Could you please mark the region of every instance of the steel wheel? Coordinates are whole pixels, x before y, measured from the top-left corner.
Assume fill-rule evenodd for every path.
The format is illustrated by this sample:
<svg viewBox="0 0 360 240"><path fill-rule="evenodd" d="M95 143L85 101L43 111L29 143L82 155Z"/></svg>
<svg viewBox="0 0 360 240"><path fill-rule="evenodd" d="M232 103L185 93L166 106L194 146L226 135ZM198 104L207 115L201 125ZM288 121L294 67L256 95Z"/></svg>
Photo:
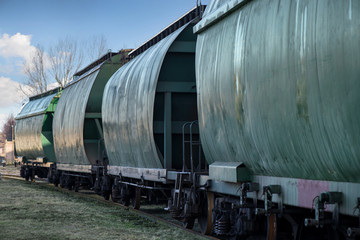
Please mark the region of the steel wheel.
<svg viewBox="0 0 360 240"><path fill-rule="evenodd" d="M276 214L271 214L268 216L267 223L267 239L270 240L276 240L277 238L277 219Z"/></svg>
<svg viewBox="0 0 360 240"><path fill-rule="evenodd" d="M187 218L183 221L183 227L187 229L192 229L194 225L195 222L195 218L191 217Z"/></svg>
<svg viewBox="0 0 360 240"><path fill-rule="evenodd" d="M65 187L65 178L62 174L60 177L60 187L63 188Z"/></svg>
<svg viewBox="0 0 360 240"><path fill-rule="evenodd" d="M212 211L214 207L214 194L211 192L202 192L201 195L200 199L201 209L200 216L198 220L202 234L208 235L212 233L213 226L212 225Z"/></svg>
<svg viewBox="0 0 360 240"><path fill-rule="evenodd" d="M118 202L119 200L120 190L116 187L118 186L113 185L112 187L111 198L113 202Z"/></svg>
<svg viewBox="0 0 360 240"><path fill-rule="evenodd" d="M132 195L131 199L132 205L134 209L139 209L140 207L141 190L139 187L138 187L136 187Z"/></svg>
<svg viewBox="0 0 360 240"><path fill-rule="evenodd" d="M30 178L30 172L29 168L26 168L25 171L25 179L27 182Z"/></svg>
<svg viewBox="0 0 360 240"><path fill-rule="evenodd" d="M129 198L130 198L128 193L128 189L127 185L123 184L121 184L120 187L120 196L119 203L125 206L129 206L129 202L130 202Z"/></svg>

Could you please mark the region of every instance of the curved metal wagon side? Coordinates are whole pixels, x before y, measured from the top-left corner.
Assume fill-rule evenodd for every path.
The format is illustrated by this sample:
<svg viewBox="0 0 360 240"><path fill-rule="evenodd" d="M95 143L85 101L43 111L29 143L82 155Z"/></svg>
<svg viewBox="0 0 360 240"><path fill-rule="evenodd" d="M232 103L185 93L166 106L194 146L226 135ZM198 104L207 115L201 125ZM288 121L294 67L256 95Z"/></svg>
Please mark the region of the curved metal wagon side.
<svg viewBox="0 0 360 240"><path fill-rule="evenodd" d="M29 98L29 102L25 104L19 114L15 118L16 122L15 131L15 137L16 151L17 155L22 157L23 161L28 166L22 166L21 175L27 178L31 177L32 179L36 174L40 177L47 177L48 168L52 162L56 161L54 149L52 130L52 123L56 107L62 90L59 88Z"/></svg>

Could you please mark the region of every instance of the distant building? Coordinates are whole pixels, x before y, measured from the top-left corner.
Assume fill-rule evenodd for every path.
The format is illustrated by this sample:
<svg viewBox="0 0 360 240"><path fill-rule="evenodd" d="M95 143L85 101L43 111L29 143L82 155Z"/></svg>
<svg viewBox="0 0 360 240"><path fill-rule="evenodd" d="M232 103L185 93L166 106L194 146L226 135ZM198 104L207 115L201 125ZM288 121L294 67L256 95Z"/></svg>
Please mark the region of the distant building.
<svg viewBox="0 0 360 240"><path fill-rule="evenodd" d="M6 163L9 164L14 164L15 159L17 161L19 161L15 158L14 153L14 141L9 141L5 140L5 142L0 142L0 159L5 159Z"/></svg>
<svg viewBox="0 0 360 240"><path fill-rule="evenodd" d="M5 144L5 159L8 165L9 164L14 164L15 159L14 152L14 141L6 141Z"/></svg>
<svg viewBox="0 0 360 240"><path fill-rule="evenodd" d="M2 135L1 133L0 140L0 157L3 157L4 159L5 155L5 138L4 140Z"/></svg>

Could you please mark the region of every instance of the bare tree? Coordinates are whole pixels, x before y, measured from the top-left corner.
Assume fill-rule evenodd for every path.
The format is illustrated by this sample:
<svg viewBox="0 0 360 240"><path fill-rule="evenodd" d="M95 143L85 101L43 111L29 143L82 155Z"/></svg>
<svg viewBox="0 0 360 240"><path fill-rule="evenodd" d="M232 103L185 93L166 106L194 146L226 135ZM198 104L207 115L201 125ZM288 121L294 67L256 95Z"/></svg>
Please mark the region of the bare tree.
<svg viewBox="0 0 360 240"><path fill-rule="evenodd" d="M28 78L28 82L26 84L30 89L30 93L26 92L23 88L19 88L28 96L41 93L48 90L48 84L54 82L49 80L49 75L58 83L60 87L64 87L73 79L73 75L80 70L84 62L84 58L89 63L97 59L107 52L107 42L104 36L100 35L98 36L94 36L80 46L77 41L69 37L59 40L54 46L50 47L47 55L43 47L38 46L36 51L32 59L31 63L26 64L24 70Z"/></svg>
<svg viewBox="0 0 360 240"><path fill-rule="evenodd" d="M47 73L46 67L47 69L46 62L46 54L43 47L39 45L38 45L34 54L30 62L25 63L24 69L24 73L26 74L28 78L26 84L29 88L28 90L23 89L20 84L20 90L27 96L41 93L47 91L47 86L48 84L46 71Z"/></svg>
<svg viewBox="0 0 360 240"><path fill-rule="evenodd" d="M2 132L5 136L5 138L9 141L13 140L14 138L14 134L15 120L13 114L9 115L5 123L2 128Z"/></svg>
<svg viewBox="0 0 360 240"><path fill-rule="evenodd" d="M86 50L85 54L86 58L89 62L93 61L99 58L105 54L106 54L108 50L106 38L102 35L94 35L91 39L90 41L85 42Z"/></svg>
<svg viewBox="0 0 360 240"><path fill-rule="evenodd" d="M82 65L83 61L83 51L78 46L78 42L68 37L64 39L60 39L54 47L50 47L49 52L50 59L51 63L51 69L50 71L53 76L58 84L63 87L72 80L73 75L79 70Z"/></svg>

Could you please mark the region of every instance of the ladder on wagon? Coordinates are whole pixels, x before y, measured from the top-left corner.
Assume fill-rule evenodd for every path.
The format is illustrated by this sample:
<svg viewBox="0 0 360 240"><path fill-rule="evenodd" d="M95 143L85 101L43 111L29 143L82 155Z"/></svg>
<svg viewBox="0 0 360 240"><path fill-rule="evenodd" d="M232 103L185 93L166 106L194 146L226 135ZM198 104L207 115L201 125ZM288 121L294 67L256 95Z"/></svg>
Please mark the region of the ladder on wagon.
<svg viewBox="0 0 360 240"><path fill-rule="evenodd" d="M184 187L184 182L191 185L196 182L196 176L195 172L201 172L201 163L202 153L200 137L194 138L195 130L195 126L198 131L198 121L194 121L192 122L186 122L182 127L182 147L183 153L182 151L183 162L182 171L177 173L175 183L174 196L174 204L178 210L180 201L183 185ZM197 165L195 168L195 162L194 153L196 153L196 149L198 152ZM190 160L190 165L189 167L186 160L187 156ZM187 138L186 135L190 135Z"/></svg>
<svg viewBox="0 0 360 240"><path fill-rule="evenodd" d="M187 167L186 160L186 145L190 146L189 147L190 163L190 169L192 175L195 171L201 172L201 151L202 153L200 137L199 136L197 140L194 139L194 133L195 127L199 130L198 120L190 122L186 122L182 127L182 131L183 157L183 165L182 172L186 172L189 168ZM194 157L194 153L196 149L197 147L198 153L198 164L196 168L195 170ZM185 136L188 129L189 134L189 138L187 140Z"/></svg>
<svg viewBox="0 0 360 240"><path fill-rule="evenodd" d="M173 218L177 219L183 222L184 227L192 229L196 216L198 216L200 209L200 203L196 193L197 189L197 176L203 173L201 166L204 165L207 171L206 164L202 163L202 150L200 138L198 133L199 131L198 121L186 122L182 127L183 160L182 171L177 173L175 182L175 186L173 194L172 201L169 205L169 210Z"/></svg>

